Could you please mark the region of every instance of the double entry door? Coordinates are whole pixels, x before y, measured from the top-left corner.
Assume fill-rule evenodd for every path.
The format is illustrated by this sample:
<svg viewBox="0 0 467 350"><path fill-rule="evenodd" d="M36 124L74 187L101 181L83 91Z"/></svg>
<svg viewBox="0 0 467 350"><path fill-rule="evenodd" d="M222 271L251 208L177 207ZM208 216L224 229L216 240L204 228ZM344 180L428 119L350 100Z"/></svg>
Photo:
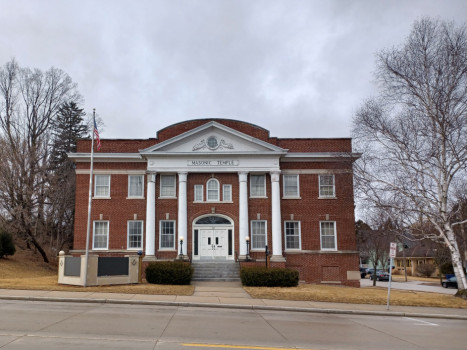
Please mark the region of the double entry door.
<svg viewBox="0 0 467 350"><path fill-rule="evenodd" d="M201 258L227 258L228 252L228 229L219 229L216 228L212 229L200 229L200 252Z"/></svg>

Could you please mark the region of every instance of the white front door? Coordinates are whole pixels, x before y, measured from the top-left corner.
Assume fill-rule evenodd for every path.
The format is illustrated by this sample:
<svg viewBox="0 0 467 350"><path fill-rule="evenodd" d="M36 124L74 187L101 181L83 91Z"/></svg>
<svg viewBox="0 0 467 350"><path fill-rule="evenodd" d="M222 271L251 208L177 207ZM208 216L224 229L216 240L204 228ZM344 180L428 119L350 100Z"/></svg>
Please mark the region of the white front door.
<svg viewBox="0 0 467 350"><path fill-rule="evenodd" d="M228 229L200 229L200 258L214 258L227 257L228 251Z"/></svg>

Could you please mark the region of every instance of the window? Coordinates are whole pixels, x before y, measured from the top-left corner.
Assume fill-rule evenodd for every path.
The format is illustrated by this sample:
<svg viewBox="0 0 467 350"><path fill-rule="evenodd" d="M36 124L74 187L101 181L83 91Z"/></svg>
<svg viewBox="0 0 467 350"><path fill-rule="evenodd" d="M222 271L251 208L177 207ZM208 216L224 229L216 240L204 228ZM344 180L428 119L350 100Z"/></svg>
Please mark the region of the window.
<svg viewBox="0 0 467 350"><path fill-rule="evenodd" d="M250 175L250 196L253 197L266 197L266 179L265 175Z"/></svg>
<svg viewBox="0 0 467 350"><path fill-rule="evenodd" d="M232 185L223 185L223 201L232 201Z"/></svg>
<svg viewBox="0 0 467 350"><path fill-rule="evenodd" d="M263 250L265 249L266 241L266 221L256 220L255 221L251 221L251 249L254 250Z"/></svg>
<svg viewBox="0 0 467 350"><path fill-rule="evenodd" d="M144 175L129 175L128 180L128 197L143 197L144 195Z"/></svg>
<svg viewBox="0 0 467 350"><path fill-rule="evenodd" d="M143 222L141 221L128 221L128 236L127 249L142 249L143 245L142 246L143 232Z"/></svg>
<svg viewBox="0 0 467 350"><path fill-rule="evenodd" d="M160 249L175 249L175 221L161 220L160 223Z"/></svg>
<svg viewBox="0 0 467 350"><path fill-rule="evenodd" d="M298 198L299 196L299 176L297 175L284 175L283 178L283 195L284 197L293 198Z"/></svg>
<svg viewBox="0 0 467 350"><path fill-rule="evenodd" d="M319 178L319 197L335 197L335 196L334 175L320 175Z"/></svg>
<svg viewBox="0 0 467 350"><path fill-rule="evenodd" d="M203 201L203 185L195 185L194 188L194 201L201 202Z"/></svg>
<svg viewBox="0 0 467 350"><path fill-rule="evenodd" d="M323 222L320 222L321 242L321 249L324 250L337 250L336 237L335 226L335 222L332 222L327 221Z"/></svg>
<svg viewBox="0 0 467 350"><path fill-rule="evenodd" d="M207 201L218 201L220 200L219 195L219 182L215 179L211 179L207 181Z"/></svg>
<svg viewBox="0 0 467 350"><path fill-rule="evenodd" d="M285 248L288 249L301 249L301 243L300 238L301 240L300 231L300 222L298 221L285 221Z"/></svg>
<svg viewBox="0 0 467 350"><path fill-rule="evenodd" d="M95 175L95 183L94 196L97 197L110 197L110 175Z"/></svg>
<svg viewBox="0 0 467 350"><path fill-rule="evenodd" d="M93 249L98 250L104 250L108 249L109 227L109 222L107 221L94 221L93 240Z"/></svg>
<svg viewBox="0 0 467 350"><path fill-rule="evenodd" d="M160 178L160 197L170 197L172 198L176 197L176 180L175 175L161 175Z"/></svg>

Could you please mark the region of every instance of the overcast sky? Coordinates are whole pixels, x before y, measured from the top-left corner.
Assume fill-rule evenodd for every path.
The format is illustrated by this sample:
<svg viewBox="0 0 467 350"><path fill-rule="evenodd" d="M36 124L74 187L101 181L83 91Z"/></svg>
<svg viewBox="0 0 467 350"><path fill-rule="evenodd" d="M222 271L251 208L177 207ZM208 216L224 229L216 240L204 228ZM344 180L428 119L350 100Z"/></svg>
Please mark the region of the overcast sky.
<svg viewBox="0 0 467 350"><path fill-rule="evenodd" d="M375 66L375 52L401 44L408 35L414 21L424 16L453 20L460 24L467 19L467 0L429 0L307 1L262 1L192 0L142 1L0 0L0 65L15 57L19 65L46 70L52 66L63 69L76 82L83 97L85 111L91 114L94 107L106 125L101 132L101 138L154 138L158 130L174 123L190 119L215 117L248 121L270 130L272 137L349 137L352 116L364 99L375 93L372 73Z"/></svg>

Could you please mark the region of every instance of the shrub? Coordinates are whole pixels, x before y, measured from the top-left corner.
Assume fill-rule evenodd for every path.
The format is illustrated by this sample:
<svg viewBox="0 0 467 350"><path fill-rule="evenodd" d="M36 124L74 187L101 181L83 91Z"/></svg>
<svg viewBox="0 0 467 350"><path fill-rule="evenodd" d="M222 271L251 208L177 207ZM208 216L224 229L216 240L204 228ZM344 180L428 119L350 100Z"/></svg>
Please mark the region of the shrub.
<svg viewBox="0 0 467 350"><path fill-rule="evenodd" d="M454 270L453 266L451 262L447 262L443 264L442 264L440 268L440 272L445 275L448 274L454 274Z"/></svg>
<svg viewBox="0 0 467 350"><path fill-rule="evenodd" d="M192 266L188 263L184 262L172 261L165 262L155 262L151 263L147 266L145 271L147 283L157 284L174 285L189 285L193 274L193 270Z"/></svg>
<svg viewBox="0 0 467 350"><path fill-rule="evenodd" d="M15 254L16 250L13 239L12 235L2 230L0 232L0 258L10 255L10 256Z"/></svg>
<svg viewBox="0 0 467 350"><path fill-rule="evenodd" d="M298 271L284 268L277 268L255 267L245 267L241 269L240 275L241 279L243 285L248 286L256 286L279 287L288 287L297 286L299 279L299 275Z"/></svg>
<svg viewBox="0 0 467 350"><path fill-rule="evenodd" d="M433 264L425 263L426 264L422 264L418 265L416 269L419 275L426 277L431 277L431 275L435 272L436 268Z"/></svg>

